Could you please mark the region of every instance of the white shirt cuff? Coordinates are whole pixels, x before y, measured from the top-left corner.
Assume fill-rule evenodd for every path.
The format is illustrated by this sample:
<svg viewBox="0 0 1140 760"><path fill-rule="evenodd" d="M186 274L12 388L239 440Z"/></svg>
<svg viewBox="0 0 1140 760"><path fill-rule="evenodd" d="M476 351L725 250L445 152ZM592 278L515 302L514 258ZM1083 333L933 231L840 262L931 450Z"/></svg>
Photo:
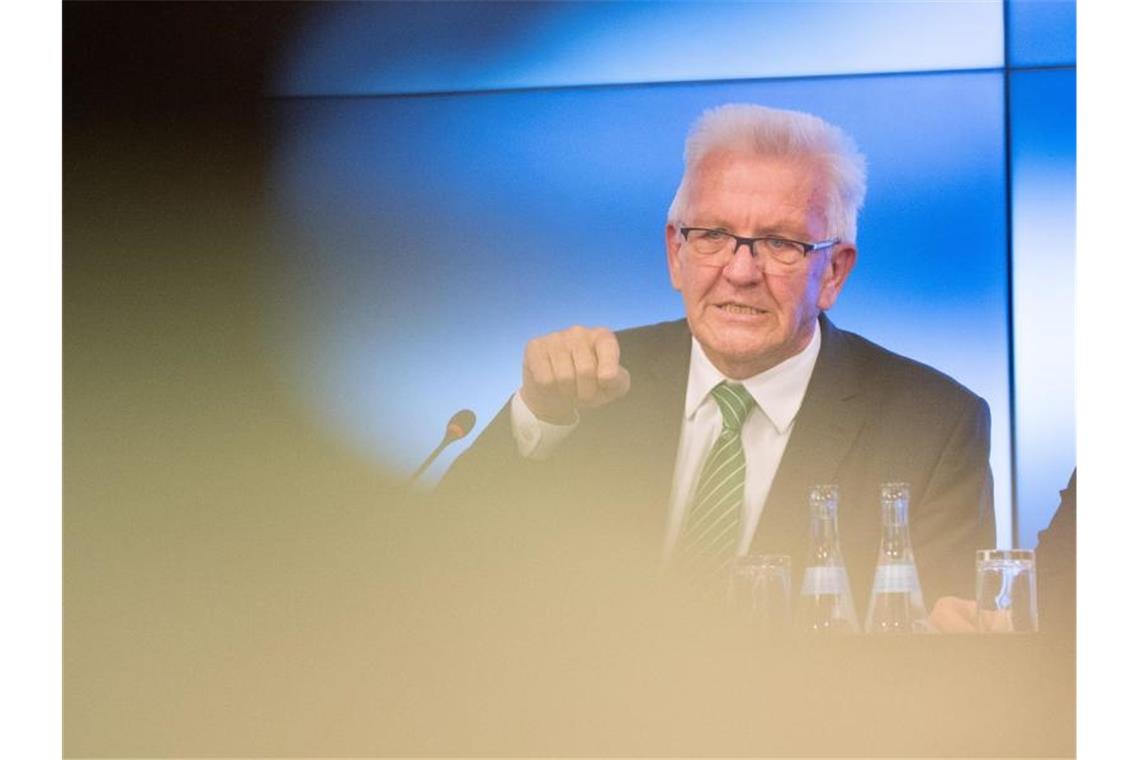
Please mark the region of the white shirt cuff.
<svg viewBox="0 0 1140 760"><path fill-rule="evenodd" d="M567 425L559 425L546 422L537 418L521 398L517 391L511 398L511 414L512 430L520 455L526 459L540 461L547 459L554 451L576 428L579 421L576 414L574 422Z"/></svg>

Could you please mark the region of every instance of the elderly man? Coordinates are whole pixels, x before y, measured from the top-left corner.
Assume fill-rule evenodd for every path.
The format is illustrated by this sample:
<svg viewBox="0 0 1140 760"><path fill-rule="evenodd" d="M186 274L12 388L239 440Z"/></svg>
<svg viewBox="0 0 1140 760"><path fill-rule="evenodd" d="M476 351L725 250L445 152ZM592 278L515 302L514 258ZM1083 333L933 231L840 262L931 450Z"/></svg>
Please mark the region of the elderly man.
<svg viewBox="0 0 1140 760"><path fill-rule="evenodd" d="M686 319L619 332L576 327L532 340L525 349L521 388L441 483L440 493L463 501L522 502L522 510L590 515L590 523L621 537L632 559L642 549L673 566L691 561L716 569L749 552L791 554L798 574L809 531L807 497L812 484L838 483L840 534L857 603L864 604L871 588L879 536L879 485L887 480L909 482L911 530L921 580L929 600L946 594L971 595L973 550L993 545L992 480L989 468L989 414L987 404L953 379L834 326L823 313L836 302L856 262L856 221L865 193L864 159L843 131L810 114L733 104L705 112L685 143L685 172L664 226L668 275L684 301Z"/></svg>

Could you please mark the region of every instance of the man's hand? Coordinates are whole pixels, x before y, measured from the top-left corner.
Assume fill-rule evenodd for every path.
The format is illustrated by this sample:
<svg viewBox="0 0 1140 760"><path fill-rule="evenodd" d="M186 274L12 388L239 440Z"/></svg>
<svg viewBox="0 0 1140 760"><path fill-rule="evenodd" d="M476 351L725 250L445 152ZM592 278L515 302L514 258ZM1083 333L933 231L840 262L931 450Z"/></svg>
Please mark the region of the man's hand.
<svg viewBox="0 0 1140 760"><path fill-rule="evenodd" d="M539 419L552 424L571 424L576 420L576 409L599 407L625 395L630 387L630 374L619 364L620 348L614 333L606 328L587 328L577 326L531 340L525 348L521 397L526 405Z"/></svg>

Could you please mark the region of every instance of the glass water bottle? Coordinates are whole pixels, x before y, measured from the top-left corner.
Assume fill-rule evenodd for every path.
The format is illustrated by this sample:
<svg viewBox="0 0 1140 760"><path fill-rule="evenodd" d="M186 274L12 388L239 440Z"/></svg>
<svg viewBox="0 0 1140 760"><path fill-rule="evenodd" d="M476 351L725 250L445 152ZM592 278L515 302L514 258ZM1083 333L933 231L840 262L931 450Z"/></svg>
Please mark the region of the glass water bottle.
<svg viewBox="0 0 1140 760"><path fill-rule="evenodd" d="M928 632L929 624L909 534L908 519L909 487L907 483L894 482L881 485L881 536L879 554L864 628L868 634L899 634Z"/></svg>
<svg viewBox="0 0 1140 760"><path fill-rule="evenodd" d="M838 485L820 485L812 488L809 498L811 527L809 548L805 563L805 570L796 612L796 629L802 633L823 634L854 634L860 632L848 577L840 548L838 529Z"/></svg>

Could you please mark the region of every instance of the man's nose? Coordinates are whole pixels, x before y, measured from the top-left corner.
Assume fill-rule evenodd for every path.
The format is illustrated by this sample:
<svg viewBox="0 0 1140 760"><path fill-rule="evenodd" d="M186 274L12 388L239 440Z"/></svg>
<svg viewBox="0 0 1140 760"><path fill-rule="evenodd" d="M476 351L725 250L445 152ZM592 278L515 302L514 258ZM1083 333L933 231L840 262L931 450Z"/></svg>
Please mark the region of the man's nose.
<svg viewBox="0 0 1140 760"><path fill-rule="evenodd" d="M723 272L724 276L732 282L752 282L761 279L763 272L763 263L758 257L753 255L752 244L737 240L732 256L725 266Z"/></svg>

